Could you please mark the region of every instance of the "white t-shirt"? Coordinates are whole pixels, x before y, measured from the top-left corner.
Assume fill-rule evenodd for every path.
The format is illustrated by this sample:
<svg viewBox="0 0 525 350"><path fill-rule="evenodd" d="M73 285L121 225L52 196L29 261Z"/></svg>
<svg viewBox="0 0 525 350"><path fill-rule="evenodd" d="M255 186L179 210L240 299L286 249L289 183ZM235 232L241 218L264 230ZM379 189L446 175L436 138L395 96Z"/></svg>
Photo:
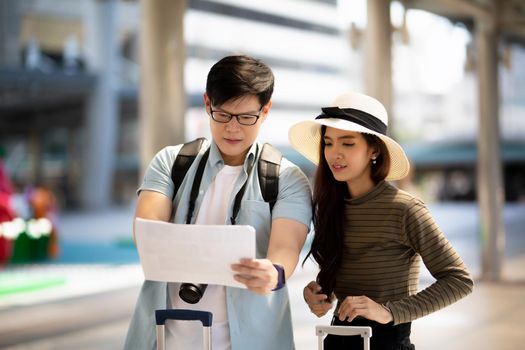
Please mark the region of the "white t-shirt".
<svg viewBox="0 0 525 350"><path fill-rule="evenodd" d="M208 285L201 300L195 304L189 304L180 299L178 295L180 283L168 283L168 290L171 303L170 308L209 311L213 313L212 334L212 349L217 350L230 350L231 346L226 301L225 287L217 285ZM244 166L231 166L225 165L218 173L206 192L196 218L196 224L223 225L228 215L229 203L233 187L241 171ZM203 348L203 340L202 324L198 321L172 321L166 321L166 346L168 350L199 350Z"/></svg>

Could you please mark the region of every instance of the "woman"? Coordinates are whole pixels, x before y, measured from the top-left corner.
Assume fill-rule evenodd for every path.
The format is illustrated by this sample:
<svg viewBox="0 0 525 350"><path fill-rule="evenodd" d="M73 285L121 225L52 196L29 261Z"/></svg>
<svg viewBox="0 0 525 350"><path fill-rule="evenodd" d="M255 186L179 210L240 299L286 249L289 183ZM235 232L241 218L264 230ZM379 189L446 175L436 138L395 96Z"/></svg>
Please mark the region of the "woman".
<svg viewBox="0 0 525 350"><path fill-rule="evenodd" d="M388 114L380 102L366 95L350 92L337 97L331 107L322 108L322 113L313 121L304 121L296 124L289 130L289 138L293 147L318 166L314 186L314 221L315 235L309 253L319 265L320 270L315 281L310 282L303 290L305 300L313 313L320 318L332 308L332 301L337 300L332 325L372 326L371 349L415 349L410 340L411 321L441 309L471 293L473 282L465 265L436 224L423 202L408 193L398 189L385 180L399 180L408 174L409 163L401 146L387 135ZM362 339L358 336L347 337L330 335L325 338L325 349L362 349ZM420 259L437 280L425 290L418 291Z"/></svg>

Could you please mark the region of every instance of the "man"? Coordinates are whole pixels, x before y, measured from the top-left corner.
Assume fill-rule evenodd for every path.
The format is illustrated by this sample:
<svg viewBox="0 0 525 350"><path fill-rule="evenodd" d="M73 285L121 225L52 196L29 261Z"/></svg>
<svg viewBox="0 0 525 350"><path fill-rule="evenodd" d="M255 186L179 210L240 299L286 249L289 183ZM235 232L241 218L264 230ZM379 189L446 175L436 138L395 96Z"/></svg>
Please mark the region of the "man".
<svg viewBox="0 0 525 350"><path fill-rule="evenodd" d="M235 215L232 209L235 197L246 183L235 224L252 225L256 230L256 259L245 259L231 264L236 280L246 285L246 289L209 285L198 304L188 304L179 297L180 284L145 281L138 300L126 341L125 349L153 349L155 345L154 309L179 308L211 311L213 315L212 342L214 349L246 349L257 350L294 349L287 288L279 280L279 272L284 272L285 280L291 276L297 264L311 222L311 194L308 180L298 167L283 158L280 167L278 197L272 209L263 199L259 183L257 163L262 145L255 141L271 107L274 79L271 69L259 60L246 56L228 56L216 63L209 72L204 97L205 110L210 117L210 129L212 138L195 205L190 222L196 224L231 224L230 217ZM174 197L174 183L170 177L172 165L182 145L165 147L156 155L146 172L139 194L135 216L155 220L170 221L173 210L173 222L186 223L193 180L200 161L208 148L203 146ZM168 321L166 325L167 349L202 349L202 331L198 323L183 321Z"/></svg>

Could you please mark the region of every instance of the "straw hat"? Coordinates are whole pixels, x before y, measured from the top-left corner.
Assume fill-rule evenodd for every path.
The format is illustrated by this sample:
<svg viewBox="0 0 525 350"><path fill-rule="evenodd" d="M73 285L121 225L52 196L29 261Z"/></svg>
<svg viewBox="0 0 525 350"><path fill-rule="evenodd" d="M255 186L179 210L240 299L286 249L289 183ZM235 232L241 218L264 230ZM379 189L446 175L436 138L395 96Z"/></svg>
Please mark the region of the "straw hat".
<svg viewBox="0 0 525 350"><path fill-rule="evenodd" d="M321 108L323 113L314 120L303 121L295 124L289 129L289 141L294 148L312 162L317 164L319 159L319 144L321 140L321 125L338 129L375 135L385 143L390 155L390 169L386 180L399 180L407 175L410 167L409 162L403 149L398 143L386 135L388 123L387 111L379 101L369 96L353 92L347 92L337 97L330 107Z"/></svg>

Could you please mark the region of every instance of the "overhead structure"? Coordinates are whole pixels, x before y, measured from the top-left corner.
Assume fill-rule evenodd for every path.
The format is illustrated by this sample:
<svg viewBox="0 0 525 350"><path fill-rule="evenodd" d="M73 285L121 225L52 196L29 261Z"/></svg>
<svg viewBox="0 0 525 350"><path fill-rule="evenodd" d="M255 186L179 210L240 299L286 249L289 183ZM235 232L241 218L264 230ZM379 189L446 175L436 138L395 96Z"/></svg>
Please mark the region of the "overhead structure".
<svg viewBox="0 0 525 350"><path fill-rule="evenodd" d="M487 26L491 27L498 33L498 37L508 43L517 43L525 46L525 1L521 0L401 0L406 9L418 9L430 12L445 17L454 22L461 22L471 29L477 24L482 23Z"/></svg>

